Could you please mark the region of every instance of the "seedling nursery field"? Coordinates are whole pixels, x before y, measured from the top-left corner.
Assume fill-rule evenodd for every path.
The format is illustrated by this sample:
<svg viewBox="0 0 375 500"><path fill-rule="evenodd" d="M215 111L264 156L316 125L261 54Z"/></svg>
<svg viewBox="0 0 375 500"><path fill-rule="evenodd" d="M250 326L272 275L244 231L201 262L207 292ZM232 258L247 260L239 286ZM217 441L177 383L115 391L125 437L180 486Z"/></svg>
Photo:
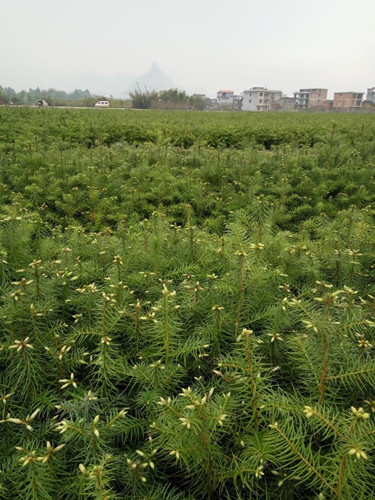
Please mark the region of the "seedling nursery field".
<svg viewBox="0 0 375 500"><path fill-rule="evenodd" d="M27 500L128 499L135 500L370 499L374 496L375 400L375 177L375 117L370 115L274 114L13 108L0 108L1 175L0 180L0 327L0 498Z"/></svg>

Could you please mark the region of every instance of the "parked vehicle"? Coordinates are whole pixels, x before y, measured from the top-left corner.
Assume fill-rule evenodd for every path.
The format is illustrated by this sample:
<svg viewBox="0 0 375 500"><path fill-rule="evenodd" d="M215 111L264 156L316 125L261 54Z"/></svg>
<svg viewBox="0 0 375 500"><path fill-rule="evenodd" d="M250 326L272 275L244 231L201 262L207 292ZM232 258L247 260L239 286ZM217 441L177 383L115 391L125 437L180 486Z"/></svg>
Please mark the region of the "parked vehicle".
<svg viewBox="0 0 375 500"><path fill-rule="evenodd" d="M98 101L95 105L95 107L100 108L109 108L109 102L107 101Z"/></svg>
<svg viewBox="0 0 375 500"><path fill-rule="evenodd" d="M47 104L46 100L42 99L38 99L37 101L37 105L40 107L48 107L48 102Z"/></svg>

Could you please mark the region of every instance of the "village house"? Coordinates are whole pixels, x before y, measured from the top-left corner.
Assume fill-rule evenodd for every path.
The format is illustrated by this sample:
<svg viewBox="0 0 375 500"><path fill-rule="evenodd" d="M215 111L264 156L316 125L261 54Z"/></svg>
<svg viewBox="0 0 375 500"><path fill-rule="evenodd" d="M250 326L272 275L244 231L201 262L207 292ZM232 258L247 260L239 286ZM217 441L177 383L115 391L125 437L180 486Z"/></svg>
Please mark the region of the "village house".
<svg viewBox="0 0 375 500"><path fill-rule="evenodd" d="M289 97L286 95L282 95L282 96L277 103L277 107L279 111L295 111L295 98L293 97Z"/></svg>
<svg viewBox="0 0 375 500"><path fill-rule="evenodd" d="M294 92L295 101L295 108L298 110L313 109L329 109L331 103L327 99L328 89L314 88L309 89L300 89L299 92Z"/></svg>
<svg viewBox="0 0 375 500"><path fill-rule="evenodd" d="M375 104L375 87L372 87L367 89L366 101L369 101Z"/></svg>
<svg viewBox="0 0 375 500"><path fill-rule="evenodd" d="M217 105L220 106L229 106L233 105L234 97L234 91L232 90L219 90L217 93Z"/></svg>
<svg viewBox="0 0 375 500"><path fill-rule="evenodd" d="M236 95L233 90L219 90L217 93L217 107L223 109L227 109L240 110L241 108L242 96Z"/></svg>
<svg viewBox="0 0 375 500"><path fill-rule="evenodd" d="M243 92L242 107L242 111L269 111L278 109L277 103L282 96L282 91L276 90L270 90L264 87L254 87L250 89Z"/></svg>
<svg viewBox="0 0 375 500"><path fill-rule="evenodd" d="M356 111L362 108L362 102L364 93L352 92L335 92L333 102L333 111Z"/></svg>

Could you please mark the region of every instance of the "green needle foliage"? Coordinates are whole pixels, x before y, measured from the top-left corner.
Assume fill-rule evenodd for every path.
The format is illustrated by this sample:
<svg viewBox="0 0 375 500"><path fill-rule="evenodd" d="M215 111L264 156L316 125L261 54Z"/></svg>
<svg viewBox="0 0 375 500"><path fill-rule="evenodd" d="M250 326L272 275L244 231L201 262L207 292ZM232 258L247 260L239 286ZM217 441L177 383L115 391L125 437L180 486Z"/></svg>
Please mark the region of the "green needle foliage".
<svg viewBox="0 0 375 500"><path fill-rule="evenodd" d="M314 499L344 500L373 498L375 434L375 287L374 175L375 121L372 116L341 116L310 115L185 113L116 111L99 115L93 110L3 108L1 113L0 224L0 499L55 499L242 500L253 498L273 500Z"/></svg>

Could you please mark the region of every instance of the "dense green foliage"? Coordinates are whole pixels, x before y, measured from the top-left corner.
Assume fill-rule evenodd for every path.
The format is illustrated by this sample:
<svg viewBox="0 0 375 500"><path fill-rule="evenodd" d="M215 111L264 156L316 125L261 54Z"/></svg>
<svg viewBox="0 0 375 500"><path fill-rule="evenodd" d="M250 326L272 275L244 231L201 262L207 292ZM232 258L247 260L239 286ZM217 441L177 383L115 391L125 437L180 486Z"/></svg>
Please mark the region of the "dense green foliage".
<svg viewBox="0 0 375 500"><path fill-rule="evenodd" d="M198 96L188 96L185 91L181 91L177 89L171 89L160 91L155 91L141 90L139 87L130 93L130 99L122 99L111 96L102 96L95 94L91 94L88 89L85 90L77 89L72 92L68 92L52 88L48 89L32 88L18 92L9 87L4 88L0 86L0 101L6 104L25 105L36 105L38 99L44 99L51 106L88 107L93 107L98 100L110 100L110 104L111 108L128 108L132 107L136 109L157 109L184 110L188 109L201 110L205 109L205 100Z"/></svg>
<svg viewBox="0 0 375 500"><path fill-rule="evenodd" d="M375 417L375 255L374 202L375 118L370 116L273 115L0 108L0 200L2 211L0 234L1 315L0 366L0 495L5 499L186 499L374 499Z"/></svg>
<svg viewBox="0 0 375 500"><path fill-rule="evenodd" d="M202 97L196 96L188 96L185 91L181 91L177 89L172 89L160 91L148 91L147 89L143 90L138 88L130 92L130 96L132 103L132 107L136 109L187 110L187 109L202 110L205 108L205 101Z"/></svg>

